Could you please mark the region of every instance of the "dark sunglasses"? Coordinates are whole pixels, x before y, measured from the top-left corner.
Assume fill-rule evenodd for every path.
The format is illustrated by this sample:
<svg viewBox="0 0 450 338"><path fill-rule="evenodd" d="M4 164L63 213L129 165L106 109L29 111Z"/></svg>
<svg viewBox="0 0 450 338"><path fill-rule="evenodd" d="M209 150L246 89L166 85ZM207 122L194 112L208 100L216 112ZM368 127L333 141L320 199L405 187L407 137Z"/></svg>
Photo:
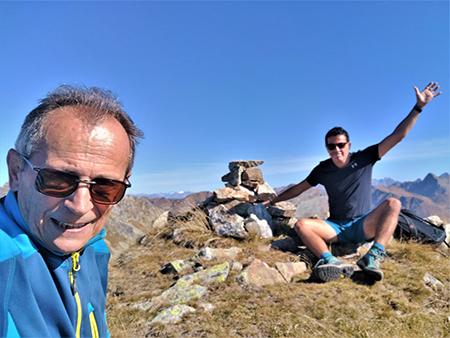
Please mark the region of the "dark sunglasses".
<svg viewBox="0 0 450 338"><path fill-rule="evenodd" d="M23 155L21 155L31 168L37 172L35 187L39 192L48 196L62 198L69 196L78 188L79 183L89 184L89 188L92 200L98 204L111 205L118 203L123 197L127 188L131 187L131 183L102 178L97 178L91 181L87 180L82 180L75 175L52 169L47 169L34 167Z"/></svg>
<svg viewBox="0 0 450 338"><path fill-rule="evenodd" d="M336 147L336 145L340 149L344 148L345 146L348 142L344 142L346 143L339 143L333 144L335 143L330 143L326 144L326 146L330 151L335 149Z"/></svg>

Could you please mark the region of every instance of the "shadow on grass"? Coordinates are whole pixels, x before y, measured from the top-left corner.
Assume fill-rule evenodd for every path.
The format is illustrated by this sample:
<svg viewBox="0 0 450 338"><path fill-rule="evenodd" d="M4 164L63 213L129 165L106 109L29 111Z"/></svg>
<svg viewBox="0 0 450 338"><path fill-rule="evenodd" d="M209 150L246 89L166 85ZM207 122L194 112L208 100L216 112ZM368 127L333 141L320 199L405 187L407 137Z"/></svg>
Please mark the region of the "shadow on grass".
<svg viewBox="0 0 450 338"><path fill-rule="evenodd" d="M377 282L374 280L362 271L355 271L353 275L349 278L355 283L361 285L366 285L371 286L375 284ZM312 272L311 274L307 279L297 280L297 283L312 284L322 284L327 283L317 278Z"/></svg>

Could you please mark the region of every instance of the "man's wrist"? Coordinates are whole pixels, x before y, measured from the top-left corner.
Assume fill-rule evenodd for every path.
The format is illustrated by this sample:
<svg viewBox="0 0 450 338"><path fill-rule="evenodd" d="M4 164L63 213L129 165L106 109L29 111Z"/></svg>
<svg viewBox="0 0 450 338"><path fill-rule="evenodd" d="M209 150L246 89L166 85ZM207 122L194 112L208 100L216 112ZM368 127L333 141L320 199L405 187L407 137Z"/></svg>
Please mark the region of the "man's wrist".
<svg viewBox="0 0 450 338"><path fill-rule="evenodd" d="M420 106L416 104L413 108L413 110L415 110L419 112L420 113L421 113L424 107L420 107Z"/></svg>

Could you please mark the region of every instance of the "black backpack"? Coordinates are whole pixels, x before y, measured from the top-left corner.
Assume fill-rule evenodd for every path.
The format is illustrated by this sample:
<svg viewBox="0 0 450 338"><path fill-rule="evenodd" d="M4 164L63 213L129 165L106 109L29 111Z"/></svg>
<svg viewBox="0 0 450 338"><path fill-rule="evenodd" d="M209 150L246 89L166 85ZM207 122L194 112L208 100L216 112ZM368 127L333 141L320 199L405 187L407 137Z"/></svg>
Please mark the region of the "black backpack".
<svg viewBox="0 0 450 338"><path fill-rule="evenodd" d="M422 218L405 209L402 209L399 215L398 224L393 236L398 239L414 240L421 243L434 244L439 245L444 242L448 246L450 247L449 243L445 242L446 234L445 230L442 226L438 226L429 221Z"/></svg>

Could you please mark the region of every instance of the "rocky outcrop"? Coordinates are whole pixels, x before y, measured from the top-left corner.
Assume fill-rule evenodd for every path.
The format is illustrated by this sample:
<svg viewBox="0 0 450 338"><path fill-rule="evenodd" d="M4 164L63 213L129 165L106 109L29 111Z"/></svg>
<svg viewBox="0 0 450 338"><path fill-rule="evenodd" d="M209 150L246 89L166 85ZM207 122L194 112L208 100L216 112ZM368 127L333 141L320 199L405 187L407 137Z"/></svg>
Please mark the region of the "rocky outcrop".
<svg viewBox="0 0 450 338"><path fill-rule="evenodd" d="M271 238L278 233L286 226L289 227L295 223L295 207L292 203L286 202L278 203L268 209L261 203L270 200L277 196L276 192L264 181L262 171L256 167L264 163L263 161L239 161L230 161L229 166L230 172L222 177L222 181L227 182L225 187L215 190L212 197L205 201L204 206L208 213L210 226L217 234L224 237L245 238L251 235L259 236L263 238Z"/></svg>
<svg viewBox="0 0 450 338"><path fill-rule="evenodd" d="M218 248L217 249L206 247L187 259L178 259L164 265L160 272L164 274L172 274L178 278L175 284L160 295L145 302L132 305L132 308L152 311L163 308L152 320L150 324L159 323L167 324L179 322L185 313L197 311L195 309L184 304L194 301L200 301L202 297L208 294L208 286L224 282L229 276L231 271L235 273L234 282L261 286L290 283L295 276L305 272L307 268L305 262L280 262L275 264L275 268L270 267L264 262L258 259L254 260L244 268L242 263L238 261L242 249L234 246L228 249ZM210 267L203 266L202 262L207 262L213 260L223 262ZM203 304L203 307L212 308L213 304ZM163 307L168 304L172 305L168 308Z"/></svg>

